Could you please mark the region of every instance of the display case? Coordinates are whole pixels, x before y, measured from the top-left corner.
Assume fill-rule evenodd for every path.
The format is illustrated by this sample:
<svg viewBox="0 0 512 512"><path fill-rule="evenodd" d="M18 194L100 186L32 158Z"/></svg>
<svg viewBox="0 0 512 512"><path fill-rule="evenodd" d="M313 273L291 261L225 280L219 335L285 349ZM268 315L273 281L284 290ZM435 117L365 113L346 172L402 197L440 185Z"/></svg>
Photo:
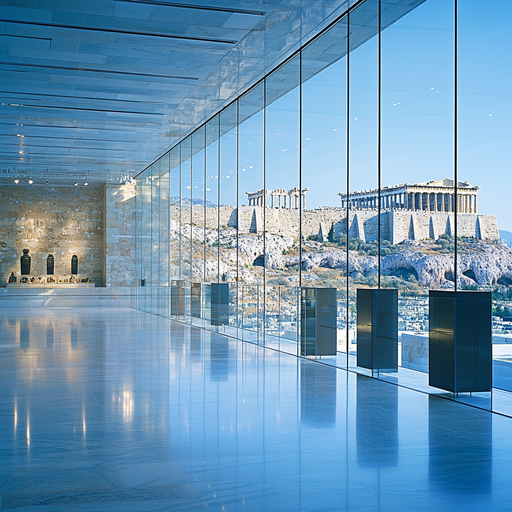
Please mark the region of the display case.
<svg viewBox="0 0 512 512"><path fill-rule="evenodd" d="M300 330L301 348L300 352L302 356L319 356L336 355L337 347L337 292L336 288L325 288L303 287L301 290L301 317Z"/></svg>
<svg viewBox="0 0 512 512"><path fill-rule="evenodd" d="M380 370L390 372L398 372L398 289L357 289L357 366L373 370Z"/></svg>
<svg viewBox="0 0 512 512"><path fill-rule="evenodd" d="M216 326L227 325L229 324L229 283L212 283L211 286L210 298L211 304L211 316L210 320L212 325Z"/></svg>
<svg viewBox="0 0 512 512"><path fill-rule="evenodd" d="M204 294L203 287L203 283L193 282L191 284L191 316L197 318L202 318L203 302Z"/></svg>
<svg viewBox="0 0 512 512"><path fill-rule="evenodd" d="M185 312L185 282L182 280L171 280L171 315L180 316L184 316Z"/></svg>
<svg viewBox="0 0 512 512"><path fill-rule="evenodd" d="M489 392L492 387L492 293L485 291L438 291L430 290L429 295L429 385L438 388L455 393L466 392Z"/></svg>

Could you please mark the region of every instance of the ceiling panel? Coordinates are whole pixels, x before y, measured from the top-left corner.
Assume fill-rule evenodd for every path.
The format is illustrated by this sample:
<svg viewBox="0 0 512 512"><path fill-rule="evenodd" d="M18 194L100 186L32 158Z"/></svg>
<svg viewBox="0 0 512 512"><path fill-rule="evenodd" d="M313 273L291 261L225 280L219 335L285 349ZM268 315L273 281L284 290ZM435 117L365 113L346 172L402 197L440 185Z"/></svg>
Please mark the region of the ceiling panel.
<svg viewBox="0 0 512 512"><path fill-rule="evenodd" d="M348 0L272 1L198 0L194 2L167 2L163 0L1 0L0 13L0 183L28 177L53 183L70 183L87 178L90 183L104 183L137 173L195 125L228 101L236 92L262 75L274 61L296 48L300 41L329 19L347 9Z"/></svg>

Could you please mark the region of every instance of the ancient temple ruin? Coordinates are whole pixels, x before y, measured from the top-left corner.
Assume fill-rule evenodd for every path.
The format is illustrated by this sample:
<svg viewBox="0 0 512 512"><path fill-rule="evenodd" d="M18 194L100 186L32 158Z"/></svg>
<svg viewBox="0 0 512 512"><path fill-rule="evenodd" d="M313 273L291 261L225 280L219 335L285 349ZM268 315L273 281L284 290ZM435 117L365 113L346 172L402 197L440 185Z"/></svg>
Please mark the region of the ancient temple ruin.
<svg viewBox="0 0 512 512"><path fill-rule="evenodd" d="M376 189L352 192L348 194L339 193L342 207L350 206L351 209L378 209L380 200L380 209L443 212L453 212L477 214L477 196L480 186L473 186L466 181L457 183L457 194L455 194L455 181L449 178L443 180L414 184L407 183L395 186L383 187L380 191Z"/></svg>
<svg viewBox="0 0 512 512"><path fill-rule="evenodd" d="M272 190L262 189L254 193L246 192L249 206L260 206L262 207L266 205L266 199L269 195L271 197L270 208L285 209L299 209L301 198L303 211L306 209L306 194L309 189L305 188L301 191L296 187L295 187L287 192L286 189L276 189Z"/></svg>

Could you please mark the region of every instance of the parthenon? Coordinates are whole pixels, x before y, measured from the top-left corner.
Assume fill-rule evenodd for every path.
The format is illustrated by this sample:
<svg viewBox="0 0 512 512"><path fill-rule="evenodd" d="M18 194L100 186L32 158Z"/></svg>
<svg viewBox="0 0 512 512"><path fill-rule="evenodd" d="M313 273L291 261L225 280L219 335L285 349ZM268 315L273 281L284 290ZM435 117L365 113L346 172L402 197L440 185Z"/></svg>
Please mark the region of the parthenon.
<svg viewBox="0 0 512 512"><path fill-rule="evenodd" d="M302 198L303 205L302 206L304 211L306 208L306 194L309 189L305 188L301 191L296 187L288 191L284 189L265 190L263 189L253 193L247 192L249 206L266 206L266 197L271 196L271 201L270 208L299 209L300 205L300 198ZM293 200L293 207L292 204L292 198Z"/></svg>
<svg viewBox="0 0 512 512"><path fill-rule="evenodd" d="M419 211L446 212L453 212L477 214L477 196L480 186L473 186L467 182L458 182L456 197L454 187L455 183L453 179L445 178L444 180L413 184L407 183L395 186L383 187L380 191L376 189L352 192L348 194L339 193L342 207L350 206L351 209L378 209L380 197L380 209L397 209ZM454 203L457 196L457 204Z"/></svg>

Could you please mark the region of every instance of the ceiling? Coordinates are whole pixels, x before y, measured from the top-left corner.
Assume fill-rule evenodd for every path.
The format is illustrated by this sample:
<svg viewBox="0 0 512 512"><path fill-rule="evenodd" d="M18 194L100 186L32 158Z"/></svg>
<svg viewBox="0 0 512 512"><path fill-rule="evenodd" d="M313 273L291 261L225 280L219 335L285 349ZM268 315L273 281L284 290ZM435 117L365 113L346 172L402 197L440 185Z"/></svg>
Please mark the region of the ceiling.
<svg viewBox="0 0 512 512"><path fill-rule="evenodd" d="M0 184L12 183L16 176L23 183L31 177L35 183L70 184L119 182L126 175L135 175L194 126L231 99L236 93L259 78L274 64L296 49L302 42L348 8L356 0L196 0L192 3L156 0L0 0Z"/></svg>

